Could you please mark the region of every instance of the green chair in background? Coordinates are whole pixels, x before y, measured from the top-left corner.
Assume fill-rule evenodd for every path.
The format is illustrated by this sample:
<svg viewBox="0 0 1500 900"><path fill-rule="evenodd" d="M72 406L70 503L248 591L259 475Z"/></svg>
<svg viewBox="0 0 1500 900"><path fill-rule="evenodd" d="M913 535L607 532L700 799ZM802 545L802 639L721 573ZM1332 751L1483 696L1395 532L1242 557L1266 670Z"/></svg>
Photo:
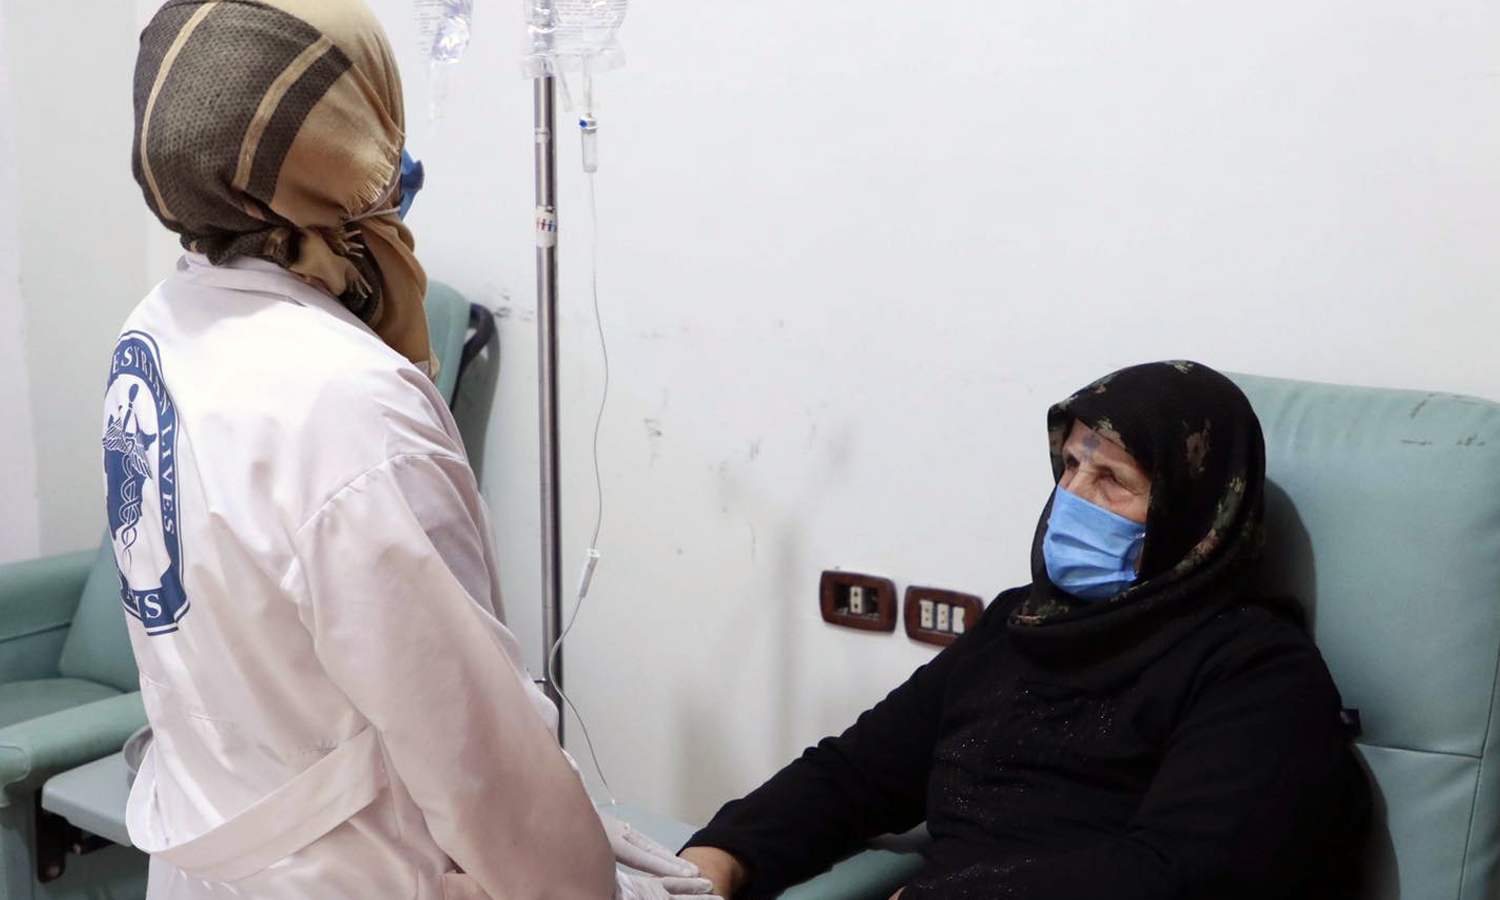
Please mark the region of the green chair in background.
<svg viewBox="0 0 1500 900"><path fill-rule="evenodd" d="M145 857L134 850L97 841L39 807L40 787L55 775L119 751L127 736L146 724L135 665L119 597L119 584L110 543L107 538L99 548L0 566L0 900L48 900L65 897L136 898L144 895ZM441 283L430 284L426 305L434 352L441 362L438 385L444 397L463 414L457 417L472 459L480 460L499 356L491 314Z"/></svg>

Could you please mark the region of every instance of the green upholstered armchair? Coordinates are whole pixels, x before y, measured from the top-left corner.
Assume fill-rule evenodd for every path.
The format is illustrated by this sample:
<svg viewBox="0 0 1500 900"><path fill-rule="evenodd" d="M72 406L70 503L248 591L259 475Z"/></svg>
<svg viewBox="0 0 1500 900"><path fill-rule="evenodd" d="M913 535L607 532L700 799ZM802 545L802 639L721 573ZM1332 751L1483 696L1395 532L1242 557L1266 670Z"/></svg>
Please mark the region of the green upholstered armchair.
<svg viewBox="0 0 1500 900"><path fill-rule="evenodd" d="M0 895L9 900L31 900L35 896L65 896L63 883L44 893L38 881L37 800L40 787L50 776L117 751L131 732L145 724L134 661L127 634L112 551L107 543L99 549L0 566ZM105 878L90 885L91 896L122 897L143 885L143 857L121 851L90 861L91 874ZM41 873L50 880L56 871Z"/></svg>
<svg viewBox="0 0 1500 900"><path fill-rule="evenodd" d="M1313 633L1348 707L1360 709L1363 732L1356 744L1372 778L1377 816L1369 854L1367 900L1486 900L1500 896L1500 623L1500 404L1466 397L1236 376L1263 421L1268 453L1268 547L1260 574L1266 591L1297 596L1308 611Z"/></svg>
<svg viewBox="0 0 1500 900"><path fill-rule="evenodd" d="M144 891L144 855L120 848L82 858L62 880L54 882L66 849L46 834L50 817L38 809L39 788L52 776L119 751L127 736L146 723L109 540L96 549L0 566L0 900L82 896L93 898L140 896ZM432 282L425 302L433 346L441 364L437 386L452 405L464 372L459 422L472 457L482 442L491 400L498 352L488 311L470 304L450 287ZM38 866L38 819L44 824L41 837L43 864Z"/></svg>

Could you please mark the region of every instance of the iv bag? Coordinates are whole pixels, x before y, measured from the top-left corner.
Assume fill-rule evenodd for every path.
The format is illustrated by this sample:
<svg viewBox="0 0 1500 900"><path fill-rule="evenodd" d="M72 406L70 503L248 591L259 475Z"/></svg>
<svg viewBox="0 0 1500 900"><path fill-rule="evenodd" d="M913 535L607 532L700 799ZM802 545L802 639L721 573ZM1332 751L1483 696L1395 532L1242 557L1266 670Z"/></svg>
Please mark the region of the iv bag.
<svg viewBox="0 0 1500 900"><path fill-rule="evenodd" d="M423 52L433 63L448 63L457 62L467 48L471 32L473 8L473 0L415 0L415 10L418 27L418 41Z"/></svg>
<svg viewBox="0 0 1500 900"><path fill-rule="evenodd" d="M443 118L448 90L448 68L461 58L469 43L472 27L473 0L415 0L415 11L420 51L429 59L429 98L428 117L429 127L435 126L437 121Z"/></svg>
<svg viewBox="0 0 1500 900"><path fill-rule="evenodd" d="M624 54L616 36L627 10L628 0L523 0L525 19L522 53L522 70L526 77L533 78L573 71L592 73L618 68L624 64Z"/></svg>

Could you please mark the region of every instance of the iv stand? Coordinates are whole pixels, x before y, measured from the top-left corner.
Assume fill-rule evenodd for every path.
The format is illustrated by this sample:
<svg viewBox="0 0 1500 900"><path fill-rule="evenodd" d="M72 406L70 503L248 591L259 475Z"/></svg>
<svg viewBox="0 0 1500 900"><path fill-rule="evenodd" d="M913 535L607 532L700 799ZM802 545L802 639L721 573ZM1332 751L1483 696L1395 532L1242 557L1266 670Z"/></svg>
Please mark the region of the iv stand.
<svg viewBox="0 0 1500 900"><path fill-rule="evenodd" d="M564 719L561 698L552 684L563 685L563 661L560 647L553 664L552 649L563 627L560 522L560 469L558 412L557 253L557 215L555 107L555 77L546 75L534 79L535 168L537 308L540 455L542 620L544 693L559 708L558 739L562 742Z"/></svg>

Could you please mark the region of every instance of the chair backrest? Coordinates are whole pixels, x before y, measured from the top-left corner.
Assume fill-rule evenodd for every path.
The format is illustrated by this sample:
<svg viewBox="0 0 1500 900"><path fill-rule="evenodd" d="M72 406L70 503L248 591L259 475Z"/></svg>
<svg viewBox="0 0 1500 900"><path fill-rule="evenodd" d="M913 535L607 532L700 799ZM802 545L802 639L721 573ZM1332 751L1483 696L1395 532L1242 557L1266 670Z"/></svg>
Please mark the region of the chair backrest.
<svg viewBox="0 0 1500 900"><path fill-rule="evenodd" d="M59 659L59 672L63 677L81 678L111 686L126 692L139 690L139 679L126 624L126 617L121 598L119 577L111 543L106 537L95 557Z"/></svg>
<svg viewBox="0 0 1500 900"><path fill-rule="evenodd" d="M445 400L451 405L456 391L461 358L470 319L470 303L453 288L438 282L429 282L425 299L425 308L431 344L440 364L437 385Z"/></svg>
<svg viewBox="0 0 1500 900"><path fill-rule="evenodd" d="M1486 900L1500 895L1500 723L1496 715L1500 668L1500 404L1452 395L1349 387L1236 375L1256 409L1266 434L1269 476L1267 557L1259 575L1265 589L1296 595L1307 607L1313 631L1347 705L1360 709L1363 728L1359 748L1372 776L1378 818L1371 849L1369 898Z"/></svg>
<svg viewBox="0 0 1500 900"><path fill-rule="evenodd" d="M449 404L461 434L466 452L476 477L481 481L488 424L495 397L499 364L498 336L492 313L466 300L452 288L437 282L429 282L426 300L426 310L433 349L442 363L436 385Z"/></svg>

